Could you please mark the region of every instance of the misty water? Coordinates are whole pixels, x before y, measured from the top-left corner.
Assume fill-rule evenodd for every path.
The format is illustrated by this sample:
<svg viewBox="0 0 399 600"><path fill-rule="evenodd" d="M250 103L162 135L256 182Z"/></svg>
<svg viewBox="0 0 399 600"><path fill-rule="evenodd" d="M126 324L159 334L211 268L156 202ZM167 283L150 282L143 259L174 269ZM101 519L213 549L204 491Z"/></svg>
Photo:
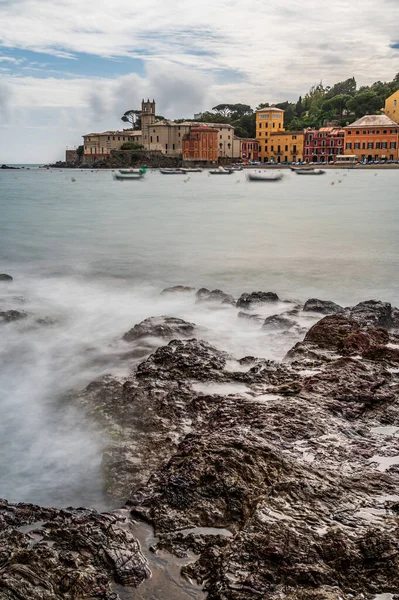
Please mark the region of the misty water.
<svg viewBox="0 0 399 600"><path fill-rule="evenodd" d="M324 298L347 305L375 297L399 305L399 171L333 170L320 177L301 177L288 171L280 183L248 183L243 172L226 177L211 177L207 172L174 177L148 171L144 181L114 182L109 171L32 170L0 171L0 270L15 277L11 284L0 282L0 310L15 309L28 312L28 318L0 326L0 497L43 504L104 506L101 476L101 437L73 400L73 393L103 374L125 375L132 364L122 358L127 346L120 337L135 324L148 316L165 314L184 318L204 327L204 338L238 358L249 354L281 359L294 341L282 336L268 336L238 318L234 307L215 308L196 303L193 296L159 296L163 287L179 284L221 289L234 295L255 290L274 291L283 299ZM283 302L263 309L263 317L287 309ZM305 329L313 322L311 317L301 316L299 324Z"/></svg>

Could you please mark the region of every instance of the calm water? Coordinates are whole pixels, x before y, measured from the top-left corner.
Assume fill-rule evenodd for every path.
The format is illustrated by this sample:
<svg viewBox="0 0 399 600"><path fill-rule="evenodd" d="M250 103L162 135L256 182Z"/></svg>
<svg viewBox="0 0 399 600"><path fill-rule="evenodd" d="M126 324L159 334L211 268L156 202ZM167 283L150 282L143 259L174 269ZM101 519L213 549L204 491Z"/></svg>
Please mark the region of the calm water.
<svg viewBox="0 0 399 600"><path fill-rule="evenodd" d="M143 182L114 182L110 172L33 170L25 171L0 171L0 271L12 274L16 280L11 284L0 283L0 307L24 310L30 315L23 321L0 326L0 497L51 504L80 504L101 505L101 441L74 405L66 401L66 395L105 373L123 374L128 367L119 358L124 348L120 338L134 324L151 315L168 314L188 319L208 328L207 339L238 357L251 354L281 359L293 340L271 338L239 321L234 308L217 311L195 304L193 297L164 298L158 294L165 285L185 284L221 288L233 294L255 290L276 291L280 297L305 299L315 296L347 304L374 297L399 304L399 171L329 171L323 177L302 177L287 171L280 183L247 183L242 172L227 177L193 173L188 176L165 176L150 171ZM53 318L53 326L38 325L37 318ZM287 307L282 304L264 310L281 312Z"/></svg>

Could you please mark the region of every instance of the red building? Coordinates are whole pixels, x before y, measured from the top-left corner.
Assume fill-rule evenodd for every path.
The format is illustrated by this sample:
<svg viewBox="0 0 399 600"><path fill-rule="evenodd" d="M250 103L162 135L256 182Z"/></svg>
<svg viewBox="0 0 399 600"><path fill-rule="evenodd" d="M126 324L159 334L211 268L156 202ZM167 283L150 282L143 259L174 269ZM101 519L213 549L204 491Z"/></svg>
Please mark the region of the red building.
<svg viewBox="0 0 399 600"><path fill-rule="evenodd" d="M256 139L250 138L242 138L234 137L233 144L233 157L238 158L244 162L259 162L259 143Z"/></svg>
<svg viewBox="0 0 399 600"><path fill-rule="evenodd" d="M339 155L344 154L344 140L345 134L344 130L338 127L324 127L317 130L310 128L305 130L304 162L332 162L336 160L336 156Z"/></svg>
<svg viewBox="0 0 399 600"><path fill-rule="evenodd" d="M218 129L205 126L197 126L191 128L189 133L183 137L183 157L184 161L209 162L218 162Z"/></svg>

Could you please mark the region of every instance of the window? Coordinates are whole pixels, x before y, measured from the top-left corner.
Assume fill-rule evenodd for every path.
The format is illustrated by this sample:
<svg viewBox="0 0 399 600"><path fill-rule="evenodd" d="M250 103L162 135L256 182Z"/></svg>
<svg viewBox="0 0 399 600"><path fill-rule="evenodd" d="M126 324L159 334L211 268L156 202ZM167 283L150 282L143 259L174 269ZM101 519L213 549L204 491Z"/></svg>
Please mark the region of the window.
<svg viewBox="0 0 399 600"><path fill-rule="evenodd" d="M110 136L109 137L108 135L107 140L110 141Z"/></svg>
<svg viewBox="0 0 399 600"><path fill-rule="evenodd" d="M268 128L268 123L265 123L265 127Z"/></svg>
<svg viewBox="0 0 399 600"><path fill-rule="evenodd" d="M392 149L396 149L396 144L397 146L396 142L390 142L390 148Z"/></svg>
<svg viewBox="0 0 399 600"><path fill-rule="evenodd" d="M352 149L352 143L348 143L350 142L346 143L346 149Z"/></svg>
<svg viewBox="0 0 399 600"><path fill-rule="evenodd" d="M353 134L352 133L350 130L346 133L349 135Z"/></svg>
<svg viewBox="0 0 399 600"><path fill-rule="evenodd" d="M259 132L259 137L263 136L262 135L262 132Z"/></svg>
<svg viewBox="0 0 399 600"><path fill-rule="evenodd" d="M168 144L165 144L165 148L167 151L168 147Z"/></svg>
<svg viewBox="0 0 399 600"><path fill-rule="evenodd" d="M306 146L309 146L309 140L306 141Z"/></svg>
<svg viewBox="0 0 399 600"><path fill-rule="evenodd" d="M380 131L378 130L377 129L376 134L380 134Z"/></svg>
<svg viewBox="0 0 399 600"><path fill-rule="evenodd" d="M120 141L120 137L118 135L118 141Z"/></svg>
<svg viewBox="0 0 399 600"><path fill-rule="evenodd" d="M273 121L273 128L275 128L275 123Z"/></svg>
<svg viewBox="0 0 399 600"><path fill-rule="evenodd" d="M293 147L293 154L296 154L297 152L297 148L295 144Z"/></svg>
<svg viewBox="0 0 399 600"><path fill-rule="evenodd" d="M395 99L393 103L393 106L396 107L397 105L397 100Z"/></svg>
<svg viewBox="0 0 399 600"><path fill-rule="evenodd" d="M376 142L376 149L380 149L381 147L381 143L380 142Z"/></svg>
<svg viewBox="0 0 399 600"><path fill-rule="evenodd" d="M359 135L360 133L360 132L358 129L356 132L356 135Z"/></svg>
<svg viewBox="0 0 399 600"><path fill-rule="evenodd" d="M375 133L375 131L373 130L369 130L368 133L369 134L371 135Z"/></svg>
<svg viewBox="0 0 399 600"><path fill-rule="evenodd" d="M397 133L396 130L390 130L390 134L396 134Z"/></svg>
<svg viewBox="0 0 399 600"><path fill-rule="evenodd" d="M365 130L363 130L363 135L366 135L367 133L367 131Z"/></svg>
<svg viewBox="0 0 399 600"><path fill-rule="evenodd" d="M358 143L354 143L354 149L360 149L360 143L356 142Z"/></svg>
<svg viewBox="0 0 399 600"><path fill-rule="evenodd" d="M115 141L115 136L113 136L113 141Z"/></svg>
<svg viewBox="0 0 399 600"><path fill-rule="evenodd" d="M262 123L259 123L259 128L262 128Z"/></svg>
<svg viewBox="0 0 399 600"><path fill-rule="evenodd" d="M342 140L338 140L337 143L338 146L342 145Z"/></svg>
<svg viewBox="0 0 399 600"><path fill-rule="evenodd" d="M362 144L362 149L366 149L366 144L364 141Z"/></svg>
<svg viewBox="0 0 399 600"><path fill-rule="evenodd" d="M153 137L151 135L150 139L150 143L154 142L153 141Z"/></svg>
<svg viewBox="0 0 399 600"><path fill-rule="evenodd" d="M102 148L102 154L104 154L104 148Z"/></svg>
<svg viewBox="0 0 399 600"><path fill-rule="evenodd" d="M309 135L309 140L312 141L313 137L312 135Z"/></svg>
<svg viewBox="0 0 399 600"><path fill-rule="evenodd" d="M288 145L285 145L285 151L288 151Z"/></svg>
<svg viewBox="0 0 399 600"><path fill-rule="evenodd" d="M230 135L228 135L228 139L230 140Z"/></svg>
<svg viewBox="0 0 399 600"><path fill-rule="evenodd" d="M368 142L367 144L367 148L369 149L373 149L374 147L374 143L372 142Z"/></svg>
<svg viewBox="0 0 399 600"><path fill-rule="evenodd" d="M268 152L268 146L265 146L265 152Z"/></svg>
<svg viewBox="0 0 399 600"><path fill-rule="evenodd" d="M297 138L296 134L295 136L294 134L292 137L293 140L296 140Z"/></svg>
<svg viewBox="0 0 399 600"><path fill-rule="evenodd" d="M383 130L383 133L386 134L387 134L387 130Z"/></svg>
<svg viewBox="0 0 399 600"><path fill-rule="evenodd" d="M387 142L382 142L382 146L381 144L382 149L387 149L388 145L387 146Z"/></svg>
<svg viewBox="0 0 399 600"><path fill-rule="evenodd" d="M271 150L273 153L274 149L274 145L271 146Z"/></svg>
<svg viewBox="0 0 399 600"><path fill-rule="evenodd" d="M159 136L157 136L157 141L159 144Z"/></svg>
<svg viewBox="0 0 399 600"><path fill-rule="evenodd" d="M125 141L125 136L123 136L123 141Z"/></svg>

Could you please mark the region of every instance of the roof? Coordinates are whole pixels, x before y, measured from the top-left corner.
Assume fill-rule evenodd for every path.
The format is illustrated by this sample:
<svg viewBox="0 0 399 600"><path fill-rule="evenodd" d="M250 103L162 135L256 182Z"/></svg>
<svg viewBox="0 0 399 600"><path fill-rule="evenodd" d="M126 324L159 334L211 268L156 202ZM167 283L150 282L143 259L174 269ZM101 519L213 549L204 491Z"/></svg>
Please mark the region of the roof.
<svg viewBox="0 0 399 600"><path fill-rule="evenodd" d="M279 130L281 131L274 131L270 132L271 137L272 136L283 135L304 135L304 131L303 130L293 131Z"/></svg>
<svg viewBox="0 0 399 600"><path fill-rule="evenodd" d="M81 137L96 136L111 136L119 135L117 136L124 135L137 136L142 135L142 131L140 130L118 130L114 131L108 131L92 133L85 134Z"/></svg>
<svg viewBox="0 0 399 600"><path fill-rule="evenodd" d="M218 133L216 132L214 127L210 127L205 125L200 125L202 126L196 126L191 128L191 131L197 131L202 132L200 131L212 132L216 134Z"/></svg>
<svg viewBox="0 0 399 600"><path fill-rule="evenodd" d="M384 127L399 128L399 124L394 121L385 115L365 115L353 123L345 127L345 129L351 128L374 127Z"/></svg>
<svg viewBox="0 0 399 600"><path fill-rule="evenodd" d="M256 110L257 114L259 112L264 112L272 110L276 112L280 112L284 113L285 111L281 109L274 106L271 106Z"/></svg>
<svg viewBox="0 0 399 600"><path fill-rule="evenodd" d="M199 127L203 126L221 129L223 128L234 129L232 125L225 123L214 123L191 121L185 121L177 123L173 121L163 120L165 121L159 121L152 123L149 127L165 126L178 127Z"/></svg>

